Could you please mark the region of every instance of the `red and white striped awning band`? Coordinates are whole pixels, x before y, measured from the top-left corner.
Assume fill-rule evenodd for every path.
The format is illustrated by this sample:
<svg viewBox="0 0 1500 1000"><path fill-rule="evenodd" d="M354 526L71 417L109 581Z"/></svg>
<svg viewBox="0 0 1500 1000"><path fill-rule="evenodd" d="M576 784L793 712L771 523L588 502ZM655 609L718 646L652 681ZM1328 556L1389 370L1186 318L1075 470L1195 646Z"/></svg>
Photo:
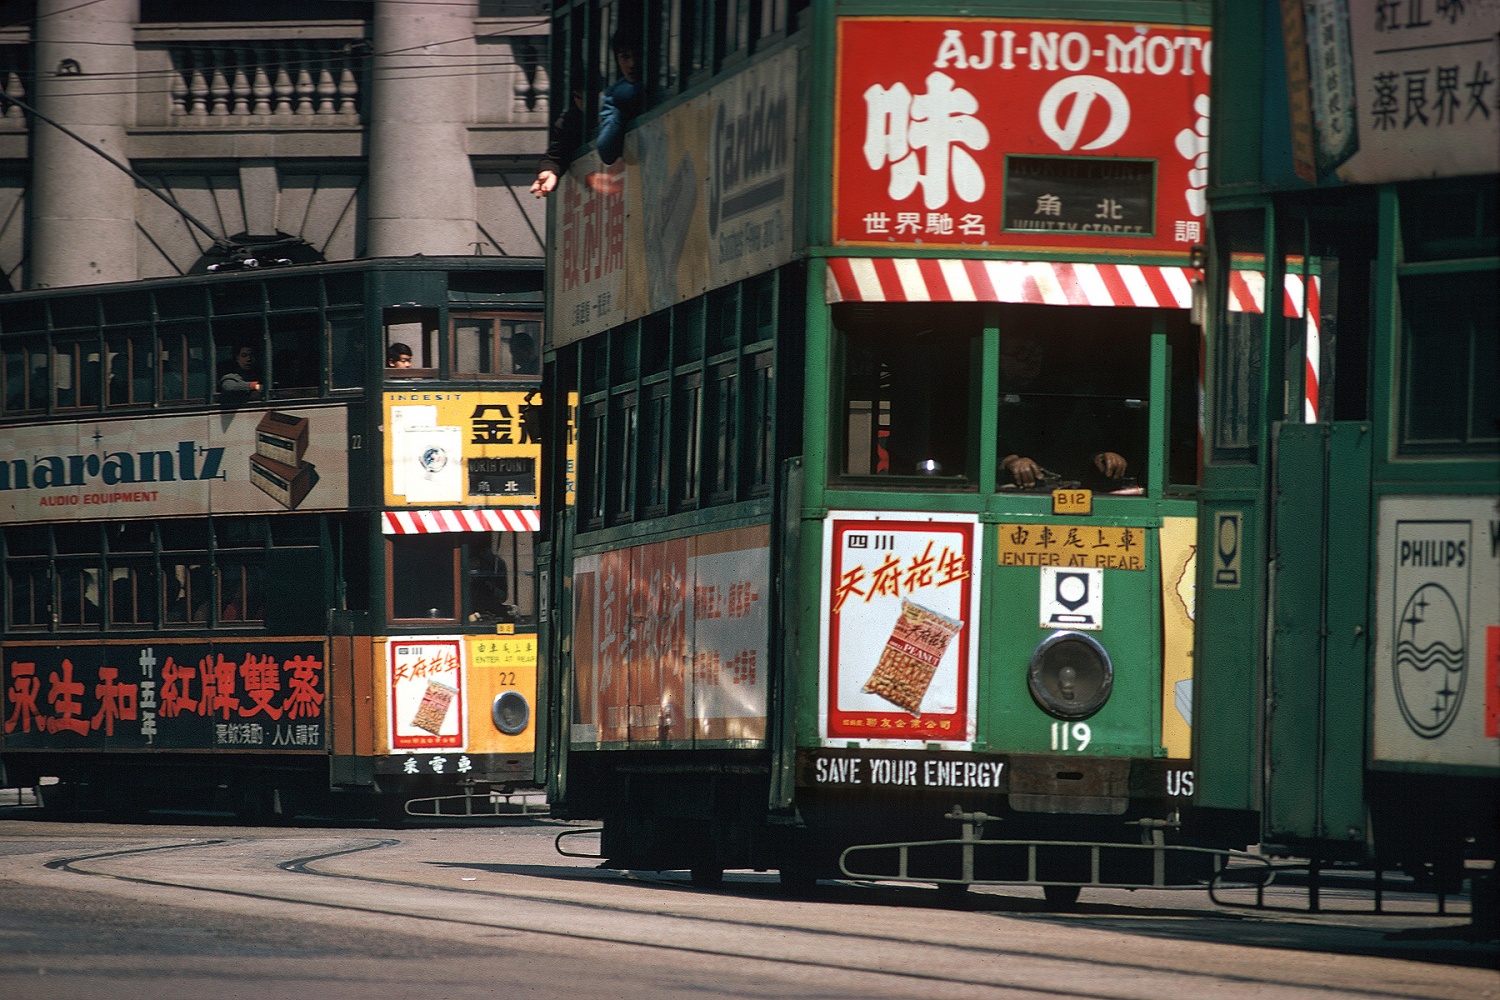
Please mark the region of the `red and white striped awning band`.
<svg viewBox="0 0 1500 1000"><path fill-rule="evenodd" d="M496 531L535 532L540 529L540 515L537 509L484 509L480 510L420 510L386 511L383 515L383 534L424 534L428 533Z"/></svg>
<svg viewBox="0 0 1500 1000"><path fill-rule="evenodd" d="M996 302L1072 306L1166 308L1191 308L1194 282L1201 276L1196 269L1169 266L998 260L882 258L830 258L827 262L826 302ZM1307 318L1305 419L1309 422L1317 421L1319 362L1319 277L1288 273L1284 280L1283 316ZM1230 272L1228 307L1231 312L1262 313L1265 307L1265 273L1257 270L1236 270Z"/></svg>

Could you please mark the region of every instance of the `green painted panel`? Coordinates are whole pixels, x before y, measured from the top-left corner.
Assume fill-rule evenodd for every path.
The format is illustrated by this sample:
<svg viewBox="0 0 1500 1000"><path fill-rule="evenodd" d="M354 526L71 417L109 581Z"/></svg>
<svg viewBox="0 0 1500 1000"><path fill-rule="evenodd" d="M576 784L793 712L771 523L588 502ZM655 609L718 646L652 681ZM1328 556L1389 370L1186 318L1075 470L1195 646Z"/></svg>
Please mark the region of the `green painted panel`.
<svg viewBox="0 0 1500 1000"><path fill-rule="evenodd" d="M1364 784L1367 672L1369 663L1371 555L1371 509L1372 429L1367 423L1338 423L1330 426L1328 466L1329 511L1327 548L1329 585L1326 590L1325 689L1323 728L1322 834L1329 839L1358 841L1365 838Z"/></svg>
<svg viewBox="0 0 1500 1000"><path fill-rule="evenodd" d="M1313 838L1318 836L1318 766L1319 759L1324 510L1324 426L1287 424L1280 427L1275 446L1275 499L1272 547L1272 609L1274 625L1270 642L1266 804L1263 817L1264 832L1272 840Z"/></svg>
<svg viewBox="0 0 1500 1000"><path fill-rule="evenodd" d="M1265 594L1263 508L1254 494L1219 494L1206 501L1199 522L1198 584L1195 597L1198 632L1194 664L1193 742L1196 780L1195 803L1200 806L1231 810L1259 809L1261 688L1264 638L1261 614Z"/></svg>

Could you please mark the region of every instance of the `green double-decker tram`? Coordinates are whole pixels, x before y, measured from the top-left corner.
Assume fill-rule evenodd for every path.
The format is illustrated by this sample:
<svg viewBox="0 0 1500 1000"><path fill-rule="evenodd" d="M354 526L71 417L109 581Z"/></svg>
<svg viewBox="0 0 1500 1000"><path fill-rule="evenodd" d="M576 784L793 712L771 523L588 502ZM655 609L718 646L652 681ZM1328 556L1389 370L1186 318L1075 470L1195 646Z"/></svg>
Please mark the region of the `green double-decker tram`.
<svg viewBox="0 0 1500 1000"><path fill-rule="evenodd" d="M606 75L610 107L640 107L617 160L603 142L580 149L551 199L545 398L574 403L551 411L549 446L573 449L544 492L542 690L548 795L559 814L603 820L603 855L620 868L685 869L710 882L730 868L775 869L793 883L826 876L1045 886L1050 899L1073 899L1084 885L1176 885L1208 870L1185 818L1191 800L1202 282L1211 53L1207 7L1106 3L1067 20L1011 4L929 5L911 17L878 3L734 5L736 14L700 23L691 4L568 3L554 17L554 81Z"/></svg>

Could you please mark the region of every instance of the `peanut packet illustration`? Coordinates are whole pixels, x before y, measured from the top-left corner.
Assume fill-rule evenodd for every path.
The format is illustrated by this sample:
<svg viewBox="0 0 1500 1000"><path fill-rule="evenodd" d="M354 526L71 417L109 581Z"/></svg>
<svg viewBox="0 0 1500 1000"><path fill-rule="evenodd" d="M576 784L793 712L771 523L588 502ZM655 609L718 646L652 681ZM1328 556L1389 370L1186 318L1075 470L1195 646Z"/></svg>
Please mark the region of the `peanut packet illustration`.
<svg viewBox="0 0 1500 1000"><path fill-rule="evenodd" d="M963 628L962 622L903 599L901 611L873 672L862 688L864 692L877 695L916 716L920 716L920 707L936 670L950 642Z"/></svg>

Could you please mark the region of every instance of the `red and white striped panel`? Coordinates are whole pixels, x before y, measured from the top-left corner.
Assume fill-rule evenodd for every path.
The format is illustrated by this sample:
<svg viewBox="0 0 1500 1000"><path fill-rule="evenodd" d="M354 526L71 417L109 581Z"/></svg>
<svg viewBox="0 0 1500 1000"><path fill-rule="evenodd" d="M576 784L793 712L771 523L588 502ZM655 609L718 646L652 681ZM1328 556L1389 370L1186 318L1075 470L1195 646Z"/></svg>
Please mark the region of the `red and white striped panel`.
<svg viewBox="0 0 1500 1000"><path fill-rule="evenodd" d="M430 510L386 511L383 515L383 534L417 534L453 532L500 531L535 532L540 529L540 514L536 509L485 509L481 510Z"/></svg>
<svg viewBox="0 0 1500 1000"><path fill-rule="evenodd" d="M1306 276L1288 273L1285 280L1285 298L1284 315L1288 317L1305 317L1305 377L1304 422L1316 423L1318 418L1321 348L1320 334L1321 318L1320 305L1321 277L1317 275Z"/></svg>
<svg viewBox="0 0 1500 1000"><path fill-rule="evenodd" d="M1197 273L1188 268L1136 265L993 260L866 258L829 258L826 302L999 302L1055 305L1190 308L1192 298L1192 279Z"/></svg>

